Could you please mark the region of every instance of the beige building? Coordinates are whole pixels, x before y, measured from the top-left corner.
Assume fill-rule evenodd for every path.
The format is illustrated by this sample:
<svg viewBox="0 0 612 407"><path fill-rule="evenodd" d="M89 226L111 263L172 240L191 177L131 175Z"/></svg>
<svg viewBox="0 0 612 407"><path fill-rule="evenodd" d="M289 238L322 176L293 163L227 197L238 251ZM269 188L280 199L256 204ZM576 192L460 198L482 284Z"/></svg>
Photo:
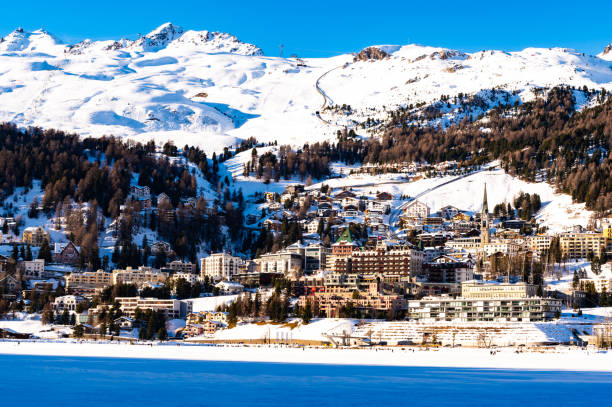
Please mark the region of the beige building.
<svg viewBox="0 0 612 407"><path fill-rule="evenodd" d="M551 244L552 236L548 235L535 235L537 236L532 236L528 238L528 244L531 250L536 251L541 253L542 252L550 249Z"/></svg>
<svg viewBox="0 0 612 407"><path fill-rule="evenodd" d="M100 290L112 284L112 274L101 270L94 272L74 272L66 277L66 290L71 293L90 294L94 294L96 290Z"/></svg>
<svg viewBox="0 0 612 407"><path fill-rule="evenodd" d="M486 284L475 282L466 282L461 285L462 297L468 299L516 299L534 297L536 294L537 286L525 283L518 283L514 284L508 283L490 284Z"/></svg>
<svg viewBox="0 0 612 407"><path fill-rule="evenodd" d="M121 284L134 284L140 287L145 284L162 284L166 281L167 275L161 271L148 267L142 266L135 270L128 266L125 270L117 269L112 271L112 281L114 285Z"/></svg>
<svg viewBox="0 0 612 407"><path fill-rule="evenodd" d="M600 233L564 233L560 235L560 247L563 256L569 259L582 258L587 258L590 252L591 253L599 258L606 245L604 236Z"/></svg>
<svg viewBox="0 0 612 407"><path fill-rule="evenodd" d="M45 240L50 243L49 233L43 229L39 227L26 227L23 232L22 239L23 243L29 244L33 246L41 246Z"/></svg>
<svg viewBox="0 0 612 407"><path fill-rule="evenodd" d="M134 318L136 307L143 311L148 310L156 311L160 310L164 311L168 319L174 319L183 318L191 312L192 308L191 302L172 299L142 298L141 297L117 297L116 299L120 304L123 315Z"/></svg>
<svg viewBox="0 0 612 407"><path fill-rule="evenodd" d="M222 253L214 253L207 257L201 259L201 274L203 279L206 275L216 281L225 280L231 280L236 275L240 273L240 269L244 262L241 258L233 256L224 252Z"/></svg>
<svg viewBox="0 0 612 407"><path fill-rule="evenodd" d="M176 272L187 273L196 273L197 269L195 264L189 262L185 262L178 260L171 262L167 264L167 268L168 268Z"/></svg>

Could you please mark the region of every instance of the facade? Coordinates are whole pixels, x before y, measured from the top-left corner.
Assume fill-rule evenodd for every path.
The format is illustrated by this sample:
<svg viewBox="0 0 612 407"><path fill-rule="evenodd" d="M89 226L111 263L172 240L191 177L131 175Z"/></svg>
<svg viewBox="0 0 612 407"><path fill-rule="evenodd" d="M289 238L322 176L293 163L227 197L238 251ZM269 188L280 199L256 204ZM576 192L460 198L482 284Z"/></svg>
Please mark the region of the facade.
<svg viewBox="0 0 612 407"><path fill-rule="evenodd" d="M549 250L550 248L552 237L549 235L535 235L537 236L532 236L528 239L528 243L531 250L541 253L544 251Z"/></svg>
<svg viewBox="0 0 612 407"><path fill-rule="evenodd" d="M143 297L117 297L116 299L120 304L123 315L134 318L136 307L143 311L148 310L156 311L163 310L168 319L174 319L183 318L191 312L192 306L191 302L172 299L142 298Z"/></svg>
<svg viewBox="0 0 612 407"><path fill-rule="evenodd" d="M303 258L300 254L284 251L286 252L271 253L265 254L254 260L258 266L261 273L281 273L285 275L292 273L298 273L303 271Z"/></svg>
<svg viewBox="0 0 612 407"><path fill-rule="evenodd" d="M349 268L348 272L360 274L388 274L400 276L408 276L420 274L425 256L423 252L407 246L391 245L383 242L376 245L375 249L365 250L355 250L351 252Z"/></svg>
<svg viewBox="0 0 612 407"><path fill-rule="evenodd" d="M331 253L331 249L324 246L320 244L310 244L305 248L304 257L304 273L311 273L322 268L324 269L326 265L327 258Z"/></svg>
<svg viewBox="0 0 612 407"><path fill-rule="evenodd" d="M306 289L306 294L299 297L299 307L306 307L307 305L316 306L320 312L328 317L339 317L342 308L351 305L362 313L369 313L374 316L391 311L399 310L407 306L402 294L384 292L382 283L377 278L365 280L360 276L353 274L334 274L324 277L323 287L314 290Z"/></svg>
<svg viewBox="0 0 612 407"><path fill-rule="evenodd" d="M96 290L100 290L112 284L112 274L101 270L94 272L74 272L65 277L66 283L66 290L71 293L88 294L94 294Z"/></svg>
<svg viewBox="0 0 612 407"><path fill-rule="evenodd" d="M195 264L189 262L185 262L177 260L171 262L167 264L167 267L175 272L188 273L195 273L197 272Z"/></svg>
<svg viewBox="0 0 612 407"><path fill-rule="evenodd" d="M199 277L197 274L182 272L177 272L173 274L172 273L171 279L174 280L183 279L189 283L193 285L194 284L198 281Z"/></svg>
<svg viewBox="0 0 612 407"><path fill-rule="evenodd" d="M112 282L114 285L121 284L134 284L140 287L146 284L162 284L166 281L167 275L161 271L147 267L142 266L135 270L128 266L125 270L119 269L112 270Z"/></svg>
<svg viewBox="0 0 612 407"><path fill-rule="evenodd" d="M408 204L404 210L404 214L407 218L416 219L424 219L430 216L430 208L425 204L417 200L408 203Z"/></svg>
<svg viewBox="0 0 612 407"><path fill-rule="evenodd" d="M50 243L49 233L43 229L39 227L26 227L23 232L22 239L23 243L32 245L33 246L41 246L45 240Z"/></svg>
<svg viewBox="0 0 612 407"><path fill-rule="evenodd" d="M494 240L487 243L483 244L483 251L486 256L489 256L493 254L500 253L507 256L513 256L517 254L523 247L515 241L510 239L504 239L502 240Z"/></svg>
<svg viewBox="0 0 612 407"><path fill-rule="evenodd" d="M53 258L53 262L74 265L78 263L80 248L75 245L71 242L66 243L55 243L54 247Z"/></svg>
<svg viewBox="0 0 612 407"><path fill-rule="evenodd" d="M231 280L233 276L238 275L244 262L241 258L232 256L229 254L224 252L222 253L215 253L207 257L201 259L201 274L203 278L206 276L216 281L225 280Z"/></svg>
<svg viewBox="0 0 612 407"><path fill-rule="evenodd" d="M443 297L426 297L421 300L408 302L407 318L411 320L463 321L522 321L526 322L535 321L545 321L552 320L561 309L561 300L549 298L534 297L518 299L475 299Z"/></svg>
<svg viewBox="0 0 612 407"><path fill-rule="evenodd" d="M76 312L76 308L78 304L85 301L83 297L72 295L61 296L56 298L53 304L53 309L57 312L62 312L66 310L70 312Z"/></svg>
<svg viewBox="0 0 612 407"><path fill-rule="evenodd" d="M26 279L38 279L43 278L43 275L45 267L45 259L36 259L34 260L21 262L23 269L23 274Z"/></svg>
<svg viewBox="0 0 612 407"><path fill-rule="evenodd" d="M462 297L470 299L520 299L536 296L537 286L525 283L518 283L514 284L508 283L490 284L486 284L474 282L468 282L463 284L462 285Z"/></svg>
<svg viewBox="0 0 612 407"><path fill-rule="evenodd" d="M599 233L564 233L559 236L559 240L562 256L568 259L587 258L591 254L597 257L600 257L606 245L605 239L603 235Z"/></svg>

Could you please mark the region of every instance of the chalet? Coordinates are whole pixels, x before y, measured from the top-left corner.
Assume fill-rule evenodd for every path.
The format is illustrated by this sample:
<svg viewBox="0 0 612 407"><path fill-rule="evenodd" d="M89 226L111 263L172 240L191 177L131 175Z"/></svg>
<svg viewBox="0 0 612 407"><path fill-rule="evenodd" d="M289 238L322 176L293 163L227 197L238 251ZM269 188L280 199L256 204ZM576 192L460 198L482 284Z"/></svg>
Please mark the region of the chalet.
<svg viewBox="0 0 612 407"><path fill-rule="evenodd" d="M15 339L29 339L33 336L32 335L28 333L21 333L9 328L0 328L0 338Z"/></svg>
<svg viewBox="0 0 612 407"><path fill-rule="evenodd" d="M353 193L353 192L346 190L339 193L334 196L334 199L339 200L341 200L348 197L355 198L356 198L356 194Z"/></svg>
<svg viewBox="0 0 612 407"><path fill-rule="evenodd" d="M54 251L52 255L53 261L57 263L61 263L65 264L76 265L78 262L80 251L80 247L76 246L72 241L67 243L55 243L54 247Z"/></svg>
<svg viewBox="0 0 612 407"><path fill-rule="evenodd" d="M116 319L115 318L114 323L120 327L120 329L127 330L131 330L136 327L136 321L132 318L126 316L122 316Z"/></svg>
<svg viewBox="0 0 612 407"><path fill-rule="evenodd" d="M377 194L376 197L377 200L388 201L393 199L393 196L389 193L385 192L381 192Z"/></svg>

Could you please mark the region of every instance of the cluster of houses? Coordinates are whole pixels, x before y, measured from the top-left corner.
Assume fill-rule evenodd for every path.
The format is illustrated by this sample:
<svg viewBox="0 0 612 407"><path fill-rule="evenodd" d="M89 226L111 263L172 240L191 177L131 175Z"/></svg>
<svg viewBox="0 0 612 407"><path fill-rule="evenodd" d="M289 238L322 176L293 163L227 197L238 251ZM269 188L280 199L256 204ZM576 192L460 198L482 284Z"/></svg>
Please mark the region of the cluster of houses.
<svg viewBox="0 0 612 407"><path fill-rule="evenodd" d="M395 209L392 196L384 191L366 198L346 189L334 194L292 185L283 194L269 193L265 195L266 219L247 215L246 224L258 223L275 235L281 233L282 219L295 219L302 226L304 239L275 252L248 259L226 252L212 253L195 264L176 260L159 269L147 267L91 271L74 270L59 277L55 269L41 260L18 262L19 275L0 273L3 295L16 297L28 290L55 290L59 284L65 287L66 295L55 299L54 310L75 312L79 303L89 301L107 287L118 284L135 284L138 289L159 287L171 279L183 279L192 284L201 281L212 282L220 294L234 294L272 286L277 279L290 280L292 293L301 308L310 307L316 316L335 317L394 318L398 316L412 320L515 321L547 321L558 315L562 303L559 295L526 281L511 282L510 275L521 275L514 270L507 270L508 277L500 279L507 271L494 268L499 259L521 258L525 262L542 261L550 250L553 239L557 239L562 257L567 260L591 257L603 258L612 251L612 226L605 223L599 231L572 230L556 235L541 234L525 235L526 221L495 219L489 211L485 186L482 209L479 213L466 213L453 206L446 206L435 212L419 199L404 202ZM227 325L227 315L220 313L192 313L192 302L175 299L142 298L138 296L118 298L124 319L117 322L128 327L136 309L163 310L169 319L186 319L183 336L210 335ZM76 265L80 248L69 242L53 245L53 263ZM147 187L132 187L129 199L145 210L151 209L151 194ZM49 233L41 228L25 228L22 242L36 246L49 239ZM79 316L79 322L92 324L102 311L103 304ZM597 291L612 291L612 279L597 277ZM170 252L173 248L166 242L154 242L152 250ZM368 234L356 239L351 232L351 225L360 225ZM157 198L158 208L168 208L168 197L161 193ZM332 241L326 242L321 240L322 230L329 231ZM175 209L163 209L169 211L163 216L172 217ZM304 208L298 216L294 208ZM197 206L196 201L185 204Z"/></svg>

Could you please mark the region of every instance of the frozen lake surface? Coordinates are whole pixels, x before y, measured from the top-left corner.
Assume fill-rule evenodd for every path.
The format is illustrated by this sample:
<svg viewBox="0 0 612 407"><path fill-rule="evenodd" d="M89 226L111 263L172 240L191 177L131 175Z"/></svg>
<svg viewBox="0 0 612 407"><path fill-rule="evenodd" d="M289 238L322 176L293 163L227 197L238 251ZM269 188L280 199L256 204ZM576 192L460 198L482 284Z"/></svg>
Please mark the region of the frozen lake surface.
<svg viewBox="0 0 612 407"><path fill-rule="evenodd" d="M62 407L73 405L96 406L290 406L407 406L476 406L480 405L503 406L531 405L544 406L607 404L612 386L612 373L600 372L547 371L492 369L295 364L111 358L0 355L0 390L3 405Z"/></svg>

